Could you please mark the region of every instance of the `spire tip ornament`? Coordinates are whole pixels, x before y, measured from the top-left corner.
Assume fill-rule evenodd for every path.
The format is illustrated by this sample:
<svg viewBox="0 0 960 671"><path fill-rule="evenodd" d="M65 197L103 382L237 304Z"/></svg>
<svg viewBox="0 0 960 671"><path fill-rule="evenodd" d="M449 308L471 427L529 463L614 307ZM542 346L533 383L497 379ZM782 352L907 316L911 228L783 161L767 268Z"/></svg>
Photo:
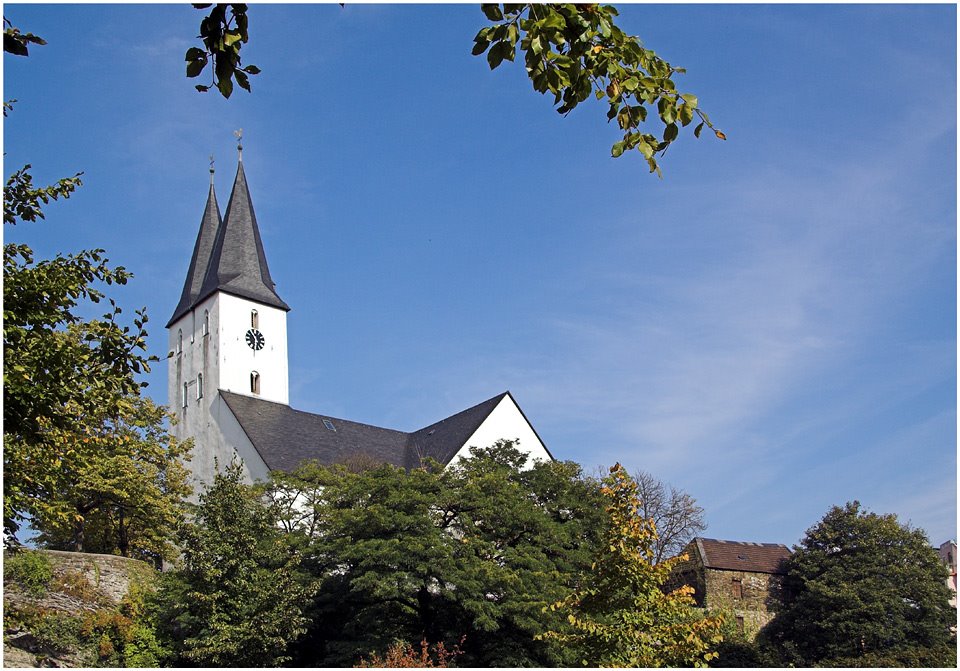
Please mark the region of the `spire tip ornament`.
<svg viewBox="0 0 960 671"><path fill-rule="evenodd" d="M242 162L242 141L243 129L241 128L233 132L237 139L238 160Z"/></svg>

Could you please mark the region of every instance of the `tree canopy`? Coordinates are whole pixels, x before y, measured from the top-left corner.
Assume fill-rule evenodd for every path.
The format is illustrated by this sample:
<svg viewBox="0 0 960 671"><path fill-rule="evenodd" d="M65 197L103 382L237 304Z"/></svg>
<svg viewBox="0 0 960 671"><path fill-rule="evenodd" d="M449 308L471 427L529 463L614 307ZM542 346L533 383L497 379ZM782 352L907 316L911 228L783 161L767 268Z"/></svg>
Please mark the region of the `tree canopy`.
<svg viewBox="0 0 960 671"><path fill-rule="evenodd" d="M138 310L130 326L121 323L121 309L109 298L110 309L99 320L79 317L82 304L98 304L106 297L103 286L125 284L131 276L123 267L111 268L102 248L37 260L29 246L15 243L4 244L4 324L4 529L14 532L26 515L35 514L37 503L55 501L70 484L70 478L90 459L89 440L82 427L101 425L104 418L117 418L130 408L128 399L141 392L135 375L148 369L153 358L146 355L146 313ZM69 197L80 184L79 174L42 189L33 187L29 164L9 177L4 190L4 223L10 225L43 219L42 204Z"/></svg>
<svg viewBox="0 0 960 671"><path fill-rule="evenodd" d="M578 465L567 462L540 463L522 469L527 456L507 442L489 448L474 451L473 457L441 470L438 464L408 471L384 464L364 469L308 465L296 473L275 476L269 497L286 517L306 560L303 567L322 582L312 613L312 626L293 661L299 665L350 665L365 655L385 653L395 641L440 643L463 650L458 665L553 666L567 662L566 651L533 637L556 617L542 616L541 608L567 591L580 571L588 566L602 514L595 482L583 478Z"/></svg>
<svg viewBox="0 0 960 671"><path fill-rule="evenodd" d="M764 637L779 649L785 663L804 665L850 664L868 657L881 666L919 655L930 660L930 651L953 652L952 665L956 664L955 642L951 643L950 625L956 625L956 611L950 607L945 569L923 531L900 523L895 515L868 512L856 501L831 508L820 522L809 529L789 561L785 585L785 603L782 610L764 632ZM944 661L933 654L934 666Z"/></svg>
<svg viewBox="0 0 960 671"><path fill-rule="evenodd" d="M285 539L270 512L252 489L241 484L241 468L233 464L215 478L209 489L201 495L194 521L184 527L178 541L183 553L181 568L167 578L160 592L160 630L177 657L174 663L204 666L276 666L288 660L287 648L307 630L304 608L313 589L299 570L301 555Z"/></svg>
<svg viewBox="0 0 960 671"><path fill-rule="evenodd" d="M164 560L172 560L178 553L173 542L174 533L184 516L186 498L192 491L185 462L189 460L192 442L177 441L166 429L167 412L146 397L131 397L124 400L117 417L104 416L97 424L89 423L66 432L51 432L50 440L84 456L71 464L76 468L65 474L55 497L36 501L32 508L31 526L40 533L37 540L50 548L111 554L142 559L159 567Z"/></svg>

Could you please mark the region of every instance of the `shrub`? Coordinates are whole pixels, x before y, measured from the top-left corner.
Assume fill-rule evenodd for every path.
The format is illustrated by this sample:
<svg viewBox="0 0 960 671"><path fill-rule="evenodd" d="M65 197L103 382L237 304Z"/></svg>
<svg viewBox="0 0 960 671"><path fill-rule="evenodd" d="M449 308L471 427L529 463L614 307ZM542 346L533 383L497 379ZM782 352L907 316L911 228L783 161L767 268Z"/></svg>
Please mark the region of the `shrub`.
<svg viewBox="0 0 960 671"><path fill-rule="evenodd" d="M452 662L462 653L459 644L449 651L445 647L443 642L436 643L431 652L431 647L424 638L420 644L419 652L409 643L399 640L389 647L385 656L381 657L376 654L371 655L370 660L362 659L354 668L447 668L452 666ZM464 641L462 637L460 643Z"/></svg>
<svg viewBox="0 0 960 671"><path fill-rule="evenodd" d="M10 554L4 563L4 578L5 582L9 580L18 584L35 596L39 596L45 593L52 576L52 568L49 558L40 552L21 550Z"/></svg>
<svg viewBox="0 0 960 671"><path fill-rule="evenodd" d="M83 572L73 569L69 569L56 579L55 585L58 590L64 593L85 601L96 602L100 596L97 589L89 580Z"/></svg>
<svg viewBox="0 0 960 671"><path fill-rule="evenodd" d="M81 641L81 622L78 617L52 612L41 612L29 625L29 629L36 639L38 646L42 651L52 654L61 654L69 652L77 648Z"/></svg>

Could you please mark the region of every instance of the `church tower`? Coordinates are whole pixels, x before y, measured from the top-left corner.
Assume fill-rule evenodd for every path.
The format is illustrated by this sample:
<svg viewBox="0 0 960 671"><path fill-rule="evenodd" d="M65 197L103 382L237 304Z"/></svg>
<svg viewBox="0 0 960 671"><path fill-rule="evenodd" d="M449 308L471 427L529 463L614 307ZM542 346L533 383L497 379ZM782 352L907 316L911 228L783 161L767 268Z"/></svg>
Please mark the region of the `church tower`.
<svg viewBox="0 0 960 671"><path fill-rule="evenodd" d="M179 421L172 432L180 439L193 438L195 443L191 465L196 490L211 482L215 473L238 457L246 465L254 455L240 454L229 432L233 416L227 417L220 391L225 391L282 404L289 403L286 314L291 308L277 295L269 270L240 155L235 180L225 215L221 218L213 183L213 168L207 202L179 303L169 321L168 400ZM248 472L253 479L263 474Z"/></svg>

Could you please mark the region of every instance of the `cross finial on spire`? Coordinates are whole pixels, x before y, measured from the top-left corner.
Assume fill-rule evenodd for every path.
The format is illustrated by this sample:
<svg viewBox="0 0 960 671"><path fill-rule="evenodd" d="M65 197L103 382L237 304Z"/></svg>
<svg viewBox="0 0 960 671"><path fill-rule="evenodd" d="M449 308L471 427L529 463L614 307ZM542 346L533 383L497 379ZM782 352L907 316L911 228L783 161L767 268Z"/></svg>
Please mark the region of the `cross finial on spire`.
<svg viewBox="0 0 960 671"><path fill-rule="evenodd" d="M241 128L233 132L237 138L238 146L237 144L238 154L238 160L242 161L242 141L243 129Z"/></svg>
<svg viewBox="0 0 960 671"><path fill-rule="evenodd" d="M209 168L211 184L213 184L214 174L215 170L214 165L214 156L212 153L209 158L210 158L210 166Z"/></svg>

